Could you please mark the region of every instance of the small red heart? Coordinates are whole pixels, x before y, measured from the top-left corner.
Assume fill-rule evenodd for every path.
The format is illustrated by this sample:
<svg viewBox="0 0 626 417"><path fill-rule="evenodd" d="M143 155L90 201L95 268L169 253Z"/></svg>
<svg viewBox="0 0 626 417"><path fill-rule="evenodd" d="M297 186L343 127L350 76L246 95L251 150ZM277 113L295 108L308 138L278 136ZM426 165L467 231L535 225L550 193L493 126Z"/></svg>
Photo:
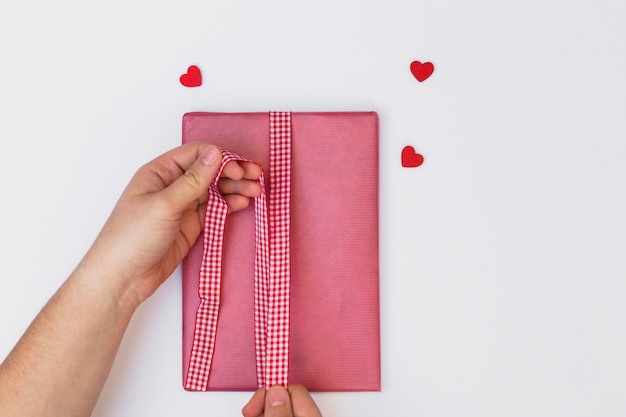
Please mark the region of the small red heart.
<svg viewBox="0 0 626 417"><path fill-rule="evenodd" d="M407 146L403 148L401 156L402 166L410 168L414 167L418 167L424 163L424 157L420 154L416 153L412 146Z"/></svg>
<svg viewBox="0 0 626 417"><path fill-rule="evenodd" d="M434 65L430 62L421 63L420 61L413 61L410 65L411 72L416 79L420 82L422 82L431 76L434 71Z"/></svg>
<svg viewBox="0 0 626 417"><path fill-rule="evenodd" d="M190 87L196 87L202 85L202 77L199 67L192 65L188 67L187 73L180 76L180 81L183 86Z"/></svg>

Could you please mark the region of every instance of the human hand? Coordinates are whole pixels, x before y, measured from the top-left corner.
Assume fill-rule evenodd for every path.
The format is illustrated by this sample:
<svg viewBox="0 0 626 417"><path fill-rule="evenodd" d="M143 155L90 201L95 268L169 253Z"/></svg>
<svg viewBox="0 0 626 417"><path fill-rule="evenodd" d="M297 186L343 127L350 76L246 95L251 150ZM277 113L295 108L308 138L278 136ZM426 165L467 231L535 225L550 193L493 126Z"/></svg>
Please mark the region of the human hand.
<svg viewBox="0 0 626 417"><path fill-rule="evenodd" d="M264 387L258 389L250 400L243 408L242 413L244 417L322 417L321 413L314 401L304 386L290 383L288 391L282 386L273 386L267 393Z"/></svg>
<svg viewBox="0 0 626 417"><path fill-rule="evenodd" d="M93 268L99 277L106 280L125 296L136 306L152 294L180 263L202 231L209 185L213 182L222 159L221 153L216 147L202 143L191 143L176 148L156 158L139 169L129 183L99 235L78 268ZM257 197L262 189L256 180L260 177L261 169L256 163L231 161L224 169L217 187L228 203L229 213L248 207L250 197Z"/></svg>

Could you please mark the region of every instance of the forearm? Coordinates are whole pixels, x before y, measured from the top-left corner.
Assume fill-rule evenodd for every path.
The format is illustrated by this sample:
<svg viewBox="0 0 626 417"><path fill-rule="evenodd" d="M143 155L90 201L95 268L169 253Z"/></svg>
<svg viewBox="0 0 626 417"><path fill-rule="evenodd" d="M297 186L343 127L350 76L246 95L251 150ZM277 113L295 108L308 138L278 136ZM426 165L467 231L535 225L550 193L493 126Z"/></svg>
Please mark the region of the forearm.
<svg viewBox="0 0 626 417"><path fill-rule="evenodd" d="M201 232L208 190L214 181L222 160L222 153L215 147L200 143L191 143L169 151L140 168L128 185L104 227L83 261L39 314L0 368L0 416L89 416L101 391L129 321L137 306L146 299L170 276ZM262 173L258 165L251 163L237 163L233 161L225 166L217 187L224 196L231 212L246 208L250 199L262 191L257 181Z"/></svg>
<svg viewBox="0 0 626 417"><path fill-rule="evenodd" d="M86 416L90 415L104 384L124 333L136 306L126 297L125 290L115 283L115 277L106 276L106 268L83 261L37 316L15 348L0 367L0 416L10 415L29 416Z"/></svg>

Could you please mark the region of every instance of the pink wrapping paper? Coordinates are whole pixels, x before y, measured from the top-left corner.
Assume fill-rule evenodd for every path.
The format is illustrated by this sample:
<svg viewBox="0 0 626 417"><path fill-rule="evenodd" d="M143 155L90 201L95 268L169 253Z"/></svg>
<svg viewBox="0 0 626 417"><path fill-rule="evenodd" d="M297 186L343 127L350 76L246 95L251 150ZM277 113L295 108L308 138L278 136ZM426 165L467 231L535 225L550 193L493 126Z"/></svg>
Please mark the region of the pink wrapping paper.
<svg viewBox="0 0 626 417"><path fill-rule="evenodd" d="M292 113L291 243L290 382L303 384L311 391L380 391L380 377L378 222L378 120L375 112L348 112L344 113ZM256 378L254 343L253 279L255 246L253 205L247 209L228 216L224 235L222 297L215 350L209 383L209 390L256 390ZM262 164L269 185L269 128L268 113L197 113L187 113L183 118L183 142L206 141ZM195 316L199 301L197 289L198 276L202 255L202 243L200 238L183 262L183 381L186 376L193 337Z"/></svg>

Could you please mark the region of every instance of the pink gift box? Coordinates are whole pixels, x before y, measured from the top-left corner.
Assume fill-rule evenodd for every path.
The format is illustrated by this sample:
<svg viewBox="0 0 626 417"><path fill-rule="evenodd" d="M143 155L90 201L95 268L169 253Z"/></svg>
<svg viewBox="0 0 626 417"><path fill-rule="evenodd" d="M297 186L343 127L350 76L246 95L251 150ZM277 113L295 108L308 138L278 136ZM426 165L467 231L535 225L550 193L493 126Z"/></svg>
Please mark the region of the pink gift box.
<svg viewBox="0 0 626 417"><path fill-rule="evenodd" d="M379 271L378 240L378 120L376 112L343 112L339 113L292 113L291 232L291 287L289 381L305 385L310 391L380 391ZM225 229L223 255L222 297L214 356L209 381L209 390L251 391L257 389L254 344L254 296L253 289L255 245L253 204L249 208L228 216ZM194 112L183 116L183 142L204 141L234 152L258 163L263 167L270 189L269 166L269 113L210 113ZM195 315L199 304L198 278L202 255L202 240L198 239L183 262L183 382L186 377L194 332Z"/></svg>

